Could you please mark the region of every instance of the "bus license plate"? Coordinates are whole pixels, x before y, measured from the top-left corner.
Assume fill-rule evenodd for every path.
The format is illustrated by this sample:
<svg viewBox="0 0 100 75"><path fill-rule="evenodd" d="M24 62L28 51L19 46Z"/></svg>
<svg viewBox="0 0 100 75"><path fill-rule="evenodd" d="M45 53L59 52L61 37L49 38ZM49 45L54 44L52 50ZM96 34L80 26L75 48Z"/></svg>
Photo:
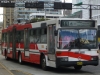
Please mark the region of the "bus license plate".
<svg viewBox="0 0 100 75"><path fill-rule="evenodd" d="M77 62L77 65L83 65L83 62Z"/></svg>

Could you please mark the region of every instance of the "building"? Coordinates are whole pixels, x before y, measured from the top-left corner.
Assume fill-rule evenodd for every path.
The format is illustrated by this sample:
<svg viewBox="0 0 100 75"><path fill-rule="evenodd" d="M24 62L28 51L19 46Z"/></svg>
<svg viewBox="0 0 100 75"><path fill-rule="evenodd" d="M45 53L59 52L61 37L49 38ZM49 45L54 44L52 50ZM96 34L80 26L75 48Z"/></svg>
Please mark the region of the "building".
<svg viewBox="0 0 100 75"><path fill-rule="evenodd" d="M1 43L2 32L3 26L3 22L0 22L0 41Z"/></svg>
<svg viewBox="0 0 100 75"><path fill-rule="evenodd" d="M72 0L72 4L76 4L74 6L74 8L81 8L80 5L81 3L82 5L83 0ZM72 14L76 12L83 10L81 9L72 9Z"/></svg>
<svg viewBox="0 0 100 75"><path fill-rule="evenodd" d="M29 17L29 15L27 14L29 14L34 10L31 10L31 12L29 8L26 9L25 7L25 3L20 3L18 2L17 4L17 1L15 5L17 6L14 8L14 23L17 23L18 20L23 21L27 20Z"/></svg>
<svg viewBox="0 0 100 75"><path fill-rule="evenodd" d="M72 14L67 16L67 18L82 18L82 10L75 12Z"/></svg>
<svg viewBox="0 0 100 75"><path fill-rule="evenodd" d="M72 14L72 10L65 10L64 12L63 10L63 15L68 16L66 15L71 15Z"/></svg>
<svg viewBox="0 0 100 75"><path fill-rule="evenodd" d="M43 13L31 13L29 17L30 19L30 20L34 18L45 18L46 15L46 18L51 18L49 19L53 18L56 18L63 17L63 15L58 14L60 15L56 14L45 14L45 12Z"/></svg>
<svg viewBox="0 0 100 75"><path fill-rule="evenodd" d="M3 26L4 24L3 28L7 28L9 25L13 24L14 18L14 14L13 16L14 12L14 8L3 8Z"/></svg>
<svg viewBox="0 0 100 75"><path fill-rule="evenodd" d="M82 18L86 18L87 19L88 18L89 20L90 16L89 11L90 13L89 9L89 5L82 5L85 4L91 4L91 1L94 1L92 0L72 0L73 4L75 4L75 8L81 8L79 9L73 9L72 11L73 13L77 12L81 10L82 12ZM83 8L88 8L86 9L81 9Z"/></svg>
<svg viewBox="0 0 100 75"><path fill-rule="evenodd" d="M97 20L97 24L100 25L100 10L92 10L92 19L93 19ZM100 0L94 0L96 1L92 0L91 0L91 4L94 5L100 5ZM95 8L97 8L96 6ZM100 9L100 8L99 7L99 9Z"/></svg>
<svg viewBox="0 0 100 75"><path fill-rule="evenodd" d="M97 24L100 25L100 10L92 10L91 18L92 17L91 19L97 20ZM88 9L81 9L82 11L82 18L90 19L90 11L88 6L86 5L83 7L86 8L88 7ZM80 0L82 1L81 5L84 4L91 4L92 6L95 5L100 5L100 0ZM73 9L72 12L79 11L77 9ZM73 0L73 4L75 4L75 1L79 1L77 0ZM97 7L95 6L95 8L99 8ZM79 4L79 3L78 2L78 4Z"/></svg>
<svg viewBox="0 0 100 75"><path fill-rule="evenodd" d="M26 20L29 20L30 17L29 18L30 14L33 14L34 13L34 14L39 14L37 16L43 16L44 13L46 13L46 14L51 14L51 15L61 15L62 13L61 10L55 10L53 8L36 9L36 8L25 8L25 3L16 3L16 6L14 10L14 23L17 23L17 20L20 20L21 22L25 22ZM52 7L54 5L51 2L54 2L54 1L60 1L60 0L36 0L36 1L44 1L44 2L47 2L44 4L44 7L47 7L48 6L48 7ZM42 14L42 15L39 15ZM31 0L32 1L32 0ZM34 0L33 1L34 1ZM32 15L31 15L32 16ZM33 15L34 16L34 15ZM44 17L45 17L45 16Z"/></svg>
<svg viewBox="0 0 100 75"><path fill-rule="evenodd" d="M65 17L70 18L82 18L83 11L82 10L80 6L81 3L82 5L82 0L72 0L72 4L74 4L74 7L72 6L74 8L80 8L78 9L72 9L72 14L71 14Z"/></svg>
<svg viewBox="0 0 100 75"><path fill-rule="evenodd" d="M88 7L88 9L82 9L83 13L83 15L82 13L83 18L90 19L90 13L89 15L90 10L89 12L89 7L90 6L86 5L83 7L86 8ZM91 4L91 1L93 0L83 0L83 2L81 3L86 4Z"/></svg>

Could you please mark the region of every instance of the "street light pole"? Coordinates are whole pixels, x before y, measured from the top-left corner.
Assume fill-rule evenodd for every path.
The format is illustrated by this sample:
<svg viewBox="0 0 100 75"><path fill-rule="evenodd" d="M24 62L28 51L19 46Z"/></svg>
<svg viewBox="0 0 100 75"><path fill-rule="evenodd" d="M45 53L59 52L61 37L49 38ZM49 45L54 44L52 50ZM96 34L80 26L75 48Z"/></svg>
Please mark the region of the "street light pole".
<svg viewBox="0 0 100 75"><path fill-rule="evenodd" d="M63 14L64 12L64 17L65 15L65 8ZM64 0L64 4L65 2L65 0Z"/></svg>
<svg viewBox="0 0 100 75"><path fill-rule="evenodd" d="M92 11L91 6L93 5L90 5L89 14L89 19L92 19Z"/></svg>

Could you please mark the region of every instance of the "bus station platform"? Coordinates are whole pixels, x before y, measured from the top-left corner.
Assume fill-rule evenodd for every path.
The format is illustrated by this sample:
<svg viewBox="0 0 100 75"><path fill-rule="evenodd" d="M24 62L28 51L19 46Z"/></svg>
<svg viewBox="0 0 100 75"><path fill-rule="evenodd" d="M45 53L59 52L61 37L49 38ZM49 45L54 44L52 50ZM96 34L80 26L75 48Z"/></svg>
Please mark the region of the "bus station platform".
<svg viewBox="0 0 100 75"><path fill-rule="evenodd" d="M12 72L3 65L0 63L0 75L14 75Z"/></svg>

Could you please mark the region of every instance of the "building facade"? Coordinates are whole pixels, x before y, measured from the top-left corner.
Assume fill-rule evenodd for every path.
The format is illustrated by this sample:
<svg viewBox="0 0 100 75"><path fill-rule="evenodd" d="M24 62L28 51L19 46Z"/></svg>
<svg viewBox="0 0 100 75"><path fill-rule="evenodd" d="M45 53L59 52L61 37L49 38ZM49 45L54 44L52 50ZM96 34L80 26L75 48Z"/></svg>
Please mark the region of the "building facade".
<svg viewBox="0 0 100 75"><path fill-rule="evenodd" d="M14 8L3 8L3 28L7 28L9 25L13 24L14 18Z"/></svg>
<svg viewBox="0 0 100 75"><path fill-rule="evenodd" d="M16 3L16 6L14 10L14 23L16 23L17 22L17 20L20 20L22 22L26 21L26 20L30 20L30 17L29 18L30 14L33 14L34 13L34 14L39 14L41 16L40 14L43 14L46 13L46 14L51 14L51 15L61 15L62 13L61 10L54 10L53 8L36 9L36 8L25 8L25 3ZM45 2L44 7L52 7L54 5L51 2L57 1L58 2L58 1L60 2L60 0L36 0L36 1L44 1ZM31 0L32 1L32 0ZM34 0L33 1L34 1ZM44 17L45 17L45 16Z"/></svg>
<svg viewBox="0 0 100 75"><path fill-rule="evenodd" d="M81 8L79 5L84 1L82 0L72 0L72 4L76 4L74 6L74 8ZM72 14L76 12L83 10L81 9L72 9Z"/></svg>
<svg viewBox="0 0 100 75"><path fill-rule="evenodd" d="M82 9L83 13L83 15L82 13L83 18L90 19L90 12L89 14L90 10L89 12L89 6L88 5L84 5L84 8L87 8L88 6L88 9ZM85 4L91 4L91 0L83 0L82 3Z"/></svg>
<svg viewBox="0 0 100 75"><path fill-rule="evenodd" d="M97 20L97 25L100 25L100 10L92 10L91 18L92 17L91 19ZM88 6L88 9L82 9L82 18L90 19L90 13L89 6L85 5L84 6L84 8L87 8ZM95 5L100 5L100 0L81 0L82 2L82 4L90 4L92 5L92 9L94 4ZM72 12L74 12L79 11L77 9L73 9ZM77 0L73 0L73 4L75 4L75 1L79 1ZM97 8L96 6L95 8Z"/></svg>
<svg viewBox="0 0 100 75"><path fill-rule="evenodd" d="M100 25L100 10L92 10L92 19L93 19L97 20L97 24ZM100 5L100 0L94 0L96 1L92 0L91 0L91 4L96 5ZM95 8L97 8L96 6Z"/></svg>

